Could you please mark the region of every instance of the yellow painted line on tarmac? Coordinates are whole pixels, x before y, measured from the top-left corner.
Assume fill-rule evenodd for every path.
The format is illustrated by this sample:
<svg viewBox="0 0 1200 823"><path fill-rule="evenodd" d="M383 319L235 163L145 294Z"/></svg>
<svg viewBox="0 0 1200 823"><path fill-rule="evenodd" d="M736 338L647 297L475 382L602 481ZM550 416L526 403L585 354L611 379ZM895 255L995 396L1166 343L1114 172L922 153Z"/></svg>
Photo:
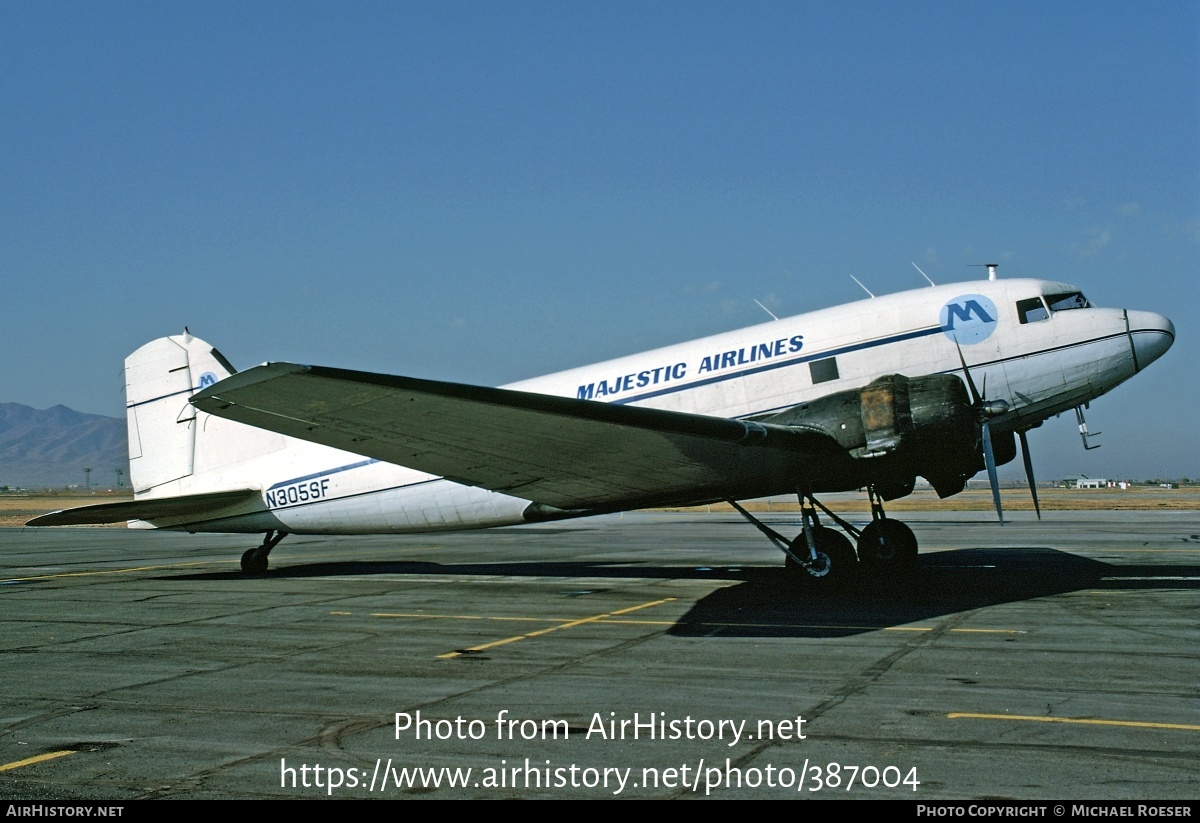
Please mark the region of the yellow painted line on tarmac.
<svg viewBox="0 0 1200 823"><path fill-rule="evenodd" d="M438 659L450 659L462 656L464 652L470 653L477 652L537 637L554 632L604 620L616 616L654 607L677 599L672 597L648 602L611 612L586 617L535 631L448 653L438 656Z"/></svg>
<svg viewBox="0 0 1200 823"><path fill-rule="evenodd" d="M62 750L47 753L40 755L9 763L0 765L0 772L7 771L59 758L76 753L75 750Z"/></svg>
<svg viewBox="0 0 1200 823"><path fill-rule="evenodd" d="M230 563L240 563L240 557L235 557L227 560L217 559L202 561L149 565L116 569L54 573L41 575L0 579L0 585L12 583L75 577L101 576L131 573L135 572L214 565L224 565ZM285 561L295 558L285 555L280 555L272 558Z"/></svg>
<svg viewBox="0 0 1200 823"><path fill-rule="evenodd" d="M214 563L224 561L198 561L194 562L143 566L118 569L71 572L65 572L24 577L8 578L0 580L0 584L64 578L113 575L152 570L210 565Z"/></svg>
<svg viewBox="0 0 1200 823"><path fill-rule="evenodd" d="M845 629L865 631L923 632L933 632L935 627L894 627L862 626L839 624L805 624L728 622L700 621L697 625L733 628L811 629ZM951 628L950 633L1016 634L1024 634L1024 630L1006 629L985 629ZM657 625L674 625L679 621L617 620L600 621L609 624L620 623Z"/></svg>
<svg viewBox="0 0 1200 823"><path fill-rule="evenodd" d="M950 629L951 635L1024 635L1025 629ZM884 626L879 631L934 631L934 626ZM865 626L854 626L854 629L864 629Z"/></svg>
<svg viewBox="0 0 1200 823"><path fill-rule="evenodd" d="M876 626L832 624L749 623L737 622L699 621L696 625L737 628L784 629L843 629L863 631L932 632L936 627L910 626ZM512 616L495 616L428 613L371 613L370 616L378 618L442 620L471 620L501 622L539 622L561 624L555 628L565 628L568 624L575 625L581 621L573 618L543 618ZM584 622L627 625L677 625L678 620L623 619L615 616L632 610L623 610L587 618ZM949 633L984 634L1025 634L1025 630L973 628L951 628ZM349 615L351 612L331 612L332 615ZM667 601L656 601L653 605Z"/></svg>
<svg viewBox="0 0 1200 823"><path fill-rule="evenodd" d="M989 714L954 712L946 716L951 719L974 719L1016 721L1108 726L1195 731L1200 732L1200 725L1089 718L1075 718L1044 716L1029 716L998 714Z"/></svg>
<svg viewBox="0 0 1200 823"><path fill-rule="evenodd" d="M511 616L456 615L452 614L406 613L371 613L370 617L385 618L441 619L452 620L476 620L522 622L552 622L562 623L571 622L571 618L542 618Z"/></svg>

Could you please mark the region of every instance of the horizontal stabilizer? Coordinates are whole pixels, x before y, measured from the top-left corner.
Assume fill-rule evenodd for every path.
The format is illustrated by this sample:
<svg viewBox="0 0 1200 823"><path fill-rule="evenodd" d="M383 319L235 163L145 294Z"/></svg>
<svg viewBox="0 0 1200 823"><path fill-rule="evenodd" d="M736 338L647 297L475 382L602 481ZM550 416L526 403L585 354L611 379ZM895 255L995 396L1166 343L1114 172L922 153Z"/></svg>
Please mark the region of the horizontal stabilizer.
<svg viewBox="0 0 1200 823"><path fill-rule="evenodd" d="M190 517L194 515L196 520L208 519L241 505L261 498L261 492L256 489L245 488L234 490L91 505L51 512L28 521L26 526L69 526L103 524L135 520L149 521Z"/></svg>

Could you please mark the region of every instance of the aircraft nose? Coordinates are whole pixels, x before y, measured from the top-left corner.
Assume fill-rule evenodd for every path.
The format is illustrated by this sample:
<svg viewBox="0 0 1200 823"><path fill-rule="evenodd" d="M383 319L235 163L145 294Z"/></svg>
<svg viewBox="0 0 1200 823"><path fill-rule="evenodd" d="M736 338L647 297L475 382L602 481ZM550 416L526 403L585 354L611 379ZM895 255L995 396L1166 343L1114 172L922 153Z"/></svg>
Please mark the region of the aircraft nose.
<svg viewBox="0 0 1200 823"><path fill-rule="evenodd" d="M1139 370L1160 357L1171 347L1175 338L1175 329L1173 323L1167 318L1154 312L1134 311L1127 311L1129 335Z"/></svg>

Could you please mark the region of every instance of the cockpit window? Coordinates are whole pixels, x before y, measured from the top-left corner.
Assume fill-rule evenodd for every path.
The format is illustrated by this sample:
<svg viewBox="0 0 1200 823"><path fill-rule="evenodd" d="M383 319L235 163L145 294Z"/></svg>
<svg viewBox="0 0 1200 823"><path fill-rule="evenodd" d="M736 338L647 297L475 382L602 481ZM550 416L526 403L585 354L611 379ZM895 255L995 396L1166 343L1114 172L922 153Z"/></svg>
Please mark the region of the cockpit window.
<svg viewBox="0 0 1200 823"><path fill-rule="evenodd" d="M1089 302L1080 291L1046 296L1046 301L1049 306L1051 312L1092 307Z"/></svg>
<svg viewBox="0 0 1200 823"><path fill-rule="evenodd" d="M1047 319L1050 315L1040 297L1036 297L1018 301L1016 304L1020 323L1025 324L1039 321Z"/></svg>

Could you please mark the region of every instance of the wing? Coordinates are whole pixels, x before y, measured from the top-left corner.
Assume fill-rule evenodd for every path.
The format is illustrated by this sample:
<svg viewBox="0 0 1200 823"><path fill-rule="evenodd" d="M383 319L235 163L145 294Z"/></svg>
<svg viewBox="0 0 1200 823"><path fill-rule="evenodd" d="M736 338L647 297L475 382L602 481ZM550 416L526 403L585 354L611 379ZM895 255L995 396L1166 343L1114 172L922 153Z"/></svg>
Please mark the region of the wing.
<svg viewBox="0 0 1200 823"><path fill-rule="evenodd" d="M238 373L193 396L191 402L202 411L279 433L349 451L562 509L613 510L790 492L825 461L845 459L845 452L828 436L779 426L499 389L276 362Z"/></svg>

